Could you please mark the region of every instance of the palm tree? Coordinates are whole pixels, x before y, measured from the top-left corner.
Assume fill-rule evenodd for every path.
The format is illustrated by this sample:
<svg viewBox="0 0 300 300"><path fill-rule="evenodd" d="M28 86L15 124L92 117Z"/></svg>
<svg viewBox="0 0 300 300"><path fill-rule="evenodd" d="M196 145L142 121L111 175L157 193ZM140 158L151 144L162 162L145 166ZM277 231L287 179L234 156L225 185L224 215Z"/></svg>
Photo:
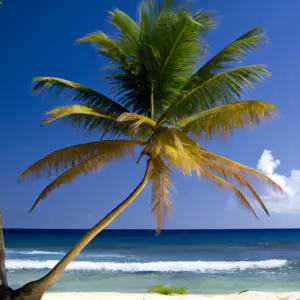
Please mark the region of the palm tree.
<svg viewBox="0 0 300 300"><path fill-rule="evenodd" d="M11 299L9 297L9 296L12 291L8 286L7 275L5 265L5 246L3 234L3 231L2 214L0 210L0 288L0 299L7 300Z"/></svg>
<svg viewBox="0 0 300 300"><path fill-rule="evenodd" d="M198 142L205 135L207 140L221 136L226 138L231 131L238 128L243 128L247 125L256 126L264 119L271 118L277 110L275 106L259 100L241 100L244 91L252 87L253 83L260 81L269 74L263 65L236 66L248 53L259 49L264 37L261 27L253 29L232 42L210 59L206 59L208 46L202 36L214 27L215 14L211 12L201 11L194 14L184 5L175 5L172 0L154 1L148 0L139 5L139 19L137 23L123 12L117 9L110 12L110 22L119 30L114 40L102 32L95 32L77 40L76 43L90 42L96 47L98 52L110 61L104 78L110 82L110 96L107 96L84 85L64 79L51 77L40 77L34 78L33 92L47 92L56 96L66 93L78 103L52 109L46 113L47 118L44 124L60 119L85 130L95 132L98 137L96 141L72 146L55 151L35 163L22 173L20 178L58 175L40 194L31 210L51 192L62 184L69 183L78 176L99 170L113 160L126 158L138 149L139 153L137 163L146 162L144 177L131 194L88 232L79 241L48 274L39 280L29 283L17 291L19 299L39 299L81 250L102 230L109 224L137 197L148 182L152 184L151 210L157 220L157 232L160 232L164 218L172 208L170 196L172 168L180 169L184 175L194 175L214 181L219 187L228 188L256 216L252 206L240 189L246 188L262 207L266 214L270 214L261 199L246 177L252 176L268 184L277 191L281 188L269 178L255 170L205 149Z"/></svg>

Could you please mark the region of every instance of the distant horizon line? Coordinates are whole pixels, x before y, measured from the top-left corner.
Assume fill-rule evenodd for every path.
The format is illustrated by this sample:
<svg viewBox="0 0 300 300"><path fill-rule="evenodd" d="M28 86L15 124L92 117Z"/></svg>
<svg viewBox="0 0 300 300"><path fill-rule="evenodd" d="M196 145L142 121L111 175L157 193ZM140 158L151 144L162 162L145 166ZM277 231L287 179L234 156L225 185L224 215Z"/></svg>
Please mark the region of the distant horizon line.
<svg viewBox="0 0 300 300"><path fill-rule="evenodd" d="M193 228L189 229L164 229L161 231L235 231L256 230L300 230L300 227L286 227L284 228L220 228L212 229L214 228L200 229ZM90 228L3 228L3 230L53 230L58 230L56 231L63 230L73 230L73 231L77 230L86 231L90 230ZM155 231L155 229L105 229L102 231Z"/></svg>

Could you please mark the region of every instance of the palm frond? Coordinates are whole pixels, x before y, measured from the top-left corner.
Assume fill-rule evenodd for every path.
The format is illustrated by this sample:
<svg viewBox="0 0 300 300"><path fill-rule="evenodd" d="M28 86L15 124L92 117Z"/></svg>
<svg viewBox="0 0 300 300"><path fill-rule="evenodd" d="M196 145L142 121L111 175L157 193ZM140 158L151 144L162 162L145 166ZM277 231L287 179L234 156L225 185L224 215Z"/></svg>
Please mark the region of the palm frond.
<svg viewBox="0 0 300 300"><path fill-rule="evenodd" d="M181 169L184 175L191 175L193 172L199 175L201 171L197 163L194 158L195 147L194 143L192 144L184 138L185 134L181 134L177 129L168 127L161 127L156 130L155 134L151 140L151 150L152 148L151 156L156 157L160 155L169 162L171 166ZM199 147L196 143L196 148L200 148Z"/></svg>
<svg viewBox="0 0 300 300"><path fill-rule="evenodd" d="M246 174L251 175L265 182L272 188L276 191L282 192L282 188L270 178L262 173L254 169L241 164L224 157L200 148L199 152L202 157L206 158L211 159L214 161L222 163L230 167L234 168L240 172Z"/></svg>
<svg viewBox="0 0 300 300"><path fill-rule="evenodd" d="M197 70L183 88L183 90L190 90L193 86L197 86L205 80L221 71L223 71L227 69L231 66L230 63L239 62L249 53L260 49L260 45L266 40L266 38L263 32L263 27L257 27L244 34L234 41L225 47L201 67Z"/></svg>
<svg viewBox="0 0 300 300"><path fill-rule="evenodd" d="M149 0L147 1L143 1L140 3L139 10L139 26L141 29L141 34L145 35L149 35L153 29L156 24L158 24L162 16L164 16L167 11L168 11L174 2L174 0L155 1Z"/></svg>
<svg viewBox="0 0 300 300"><path fill-rule="evenodd" d="M145 116L137 114L131 113L124 113L118 117L117 120L119 122L137 121L136 120L142 121L142 123L145 123L154 129L155 129L156 125L156 122L153 120Z"/></svg>
<svg viewBox="0 0 300 300"><path fill-rule="evenodd" d="M157 129L157 132L153 140L153 150L156 155L161 154L172 166L181 168L186 176L187 175L194 173L198 176L200 176L202 172L202 168L199 164L199 159L205 161L209 160L213 163L218 163L223 164L226 168L231 168L238 173L250 175L266 183L276 191L282 191L282 188L275 182L272 179L256 170L206 150L200 147L194 140L184 133L175 128L161 127ZM174 136L176 136L176 141L174 137Z"/></svg>
<svg viewBox="0 0 300 300"><path fill-rule="evenodd" d="M106 140L104 141L100 141L81 144L68 147L52 152L32 165L21 174L19 181L23 181L25 177L33 176L31 177L41 177L46 175L49 179L53 175L71 168L96 158L103 164L115 159L120 159L132 152L135 146L139 145L143 145L143 142L135 140Z"/></svg>
<svg viewBox="0 0 300 300"><path fill-rule="evenodd" d="M169 104L171 99L176 98L179 94L182 86L193 72L195 66L204 56L207 49L207 45L202 38L203 32L208 30L212 22L209 18L212 17L208 12L202 12L196 13L195 20L188 10L181 9L180 13L173 13L165 14L156 26L151 35L151 45L152 49L155 53L155 60L156 66L153 68L155 71L153 76L155 105L158 115L164 111ZM164 35L164 39L160 38Z"/></svg>
<svg viewBox="0 0 300 300"><path fill-rule="evenodd" d="M151 211L157 220L157 227L156 232L159 234L163 225L164 219L168 215L172 208L172 202L170 198L170 189L172 188L172 184L170 180L171 171L167 165L163 162L162 158L158 156L152 161L153 165L150 176L150 179L152 183L152 194L151 207Z"/></svg>
<svg viewBox="0 0 300 300"><path fill-rule="evenodd" d="M98 171L103 165L103 161L99 157L95 157L84 161L71 168L64 172L60 175L44 188L34 203L29 212L32 212L41 200L44 200L48 195L50 193L55 189L60 187L62 184L71 183L74 179L80 175L84 174L87 175L92 172L94 171Z"/></svg>
<svg viewBox="0 0 300 300"><path fill-rule="evenodd" d="M99 109L97 109L91 108L87 106L77 105L69 105L67 106L57 107L45 113L46 116L50 116L49 118L45 120L42 124L46 124L69 115L90 115L96 117L112 120L116 120L116 117L99 112Z"/></svg>
<svg viewBox="0 0 300 300"><path fill-rule="evenodd" d="M231 69L214 75L201 83L201 84L186 92L181 96L174 100L167 110L164 112L158 122L160 125L164 122L174 123L189 116L197 111L201 111L213 108L221 105L230 103L241 98L242 93L253 87L253 83L262 81L270 73L261 65L252 65L248 66L244 66Z"/></svg>
<svg viewBox="0 0 300 300"><path fill-rule="evenodd" d="M34 85L31 92L37 93L41 93L46 92L55 96L60 96L64 92L74 100L82 101L84 104L92 107L101 109L107 113L112 114L120 114L128 111L125 107L104 95L85 86L75 82L59 78L53 77L35 77L33 80Z"/></svg>
<svg viewBox="0 0 300 300"><path fill-rule="evenodd" d="M220 175L226 179L226 180L232 178L236 180L241 187L244 187L250 191L253 196L269 217L270 215L267 209L262 200L255 190L246 178L244 177L235 170L225 165L210 161L206 162L203 162L203 160L200 160L200 165L210 170L211 171L216 173Z"/></svg>
<svg viewBox="0 0 300 300"><path fill-rule="evenodd" d="M254 100L250 100L246 101L240 101L227 104L196 113L186 118L179 121L174 125L181 127L184 132L188 132L194 134L197 138L201 137L202 133L205 133L207 139L221 135L225 138L227 137L228 133L238 128L244 129L246 125L254 126L258 126L262 119L268 119L273 117L274 113L278 111L277 107L271 104L262 101Z"/></svg>
<svg viewBox="0 0 300 300"><path fill-rule="evenodd" d="M136 22L129 16L125 13L119 9L115 9L109 13L111 16L110 22L118 28L123 36L129 41L134 43L139 44L140 40L140 29Z"/></svg>
<svg viewBox="0 0 300 300"><path fill-rule="evenodd" d="M183 12L174 19L172 26L166 26L165 24L161 31L159 25L156 29L157 33L152 38L152 47L155 47L156 53L157 69L155 81L155 89L154 97L158 101L162 101L159 99L169 99L172 94L175 98L180 91L180 87L186 79L193 71L194 66L199 58L199 57L203 56L203 46L200 41L199 37L198 26L192 22L192 18L187 12ZM161 39L161 35L163 32L164 39Z"/></svg>
<svg viewBox="0 0 300 300"><path fill-rule="evenodd" d="M129 131L133 138L135 138L138 136L143 139L147 136L155 131L156 122L149 118L142 115L130 113L124 113L118 117L116 121L121 123L125 122L130 124Z"/></svg>
<svg viewBox="0 0 300 300"><path fill-rule="evenodd" d="M206 11L200 10L202 11L198 11L192 18L193 21L197 23L198 29L200 32L201 33L205 33L210 30L215 28L216 26L217 21L216 18L216 13L213 11Z"/></svg>
<svg viewBox="0 0 300 300"><path fill-rule="evenodd" d="M218 185L220 187L224 187L234 192L234 193L240 202L241 201L244 205L244 206L252 212L257 219L257 216L254 210L249 202L242 192L233 185L222 178L207 170L203 169L202 172L202 176L212 181Z"/></svg>
<svg viewBox="0 0 300 300"><path fill-rule="evenodd" d="M260 82L267 76L271 75L264 67L264 65L251 65L249 66L244 66L230 69L224 72L219 73L210 78L186 93L182 98L181 101L188 99L193 96L194 96L203 89L206 93L204 94L209 94L208 90L211 88L222 88L226 91L223 95L223 102L227 103L232 100L232 96L240 97L242 92L244 92L247 88L251 88L253 87L252 83L256 81ZM215 98L222 103L222 98ZM202 109L208 108L203 106ZM200 101L200 107L202 106ZM213 101L211 104L214 105Z"/></svg>

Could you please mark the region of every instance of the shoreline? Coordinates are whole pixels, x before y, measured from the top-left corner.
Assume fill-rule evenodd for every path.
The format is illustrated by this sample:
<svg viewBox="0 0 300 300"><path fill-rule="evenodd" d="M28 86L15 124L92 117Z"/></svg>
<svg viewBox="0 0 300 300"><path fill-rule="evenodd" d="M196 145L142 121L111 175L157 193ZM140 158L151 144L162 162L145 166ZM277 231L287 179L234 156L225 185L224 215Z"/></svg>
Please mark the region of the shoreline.
<svg viewBox="0 0 300 300"><path fill-rule="evenodd" d="M264 300L300 300L300 292L282 292L278 293L274 292L261 292L249 291L240 294L236 293L236 294L217 295L219 294L211 295L203 295L199 294L189 295L175 295L169 296L156 294L138 293L116 293L94 292L74 292L48 293L41 299L46 300L112 300L164 300L168 299L177 300L235 300L233 299L242 300L251 300L255 299Z"/></svg>

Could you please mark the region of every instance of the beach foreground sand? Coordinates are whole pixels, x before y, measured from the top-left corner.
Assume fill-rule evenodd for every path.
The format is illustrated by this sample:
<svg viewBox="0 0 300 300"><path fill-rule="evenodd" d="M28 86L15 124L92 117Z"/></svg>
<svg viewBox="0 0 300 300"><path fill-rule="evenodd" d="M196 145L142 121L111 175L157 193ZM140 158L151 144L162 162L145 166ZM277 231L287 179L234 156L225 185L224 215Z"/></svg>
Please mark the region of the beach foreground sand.
<svg viewBox="0 0 300 300"><path fill-rule="evenodd" d="M264 300L300 300L300 292L275 293L269 292L254 292L250 291L242 294L222 295L180 295L168 296L152 294L144 294L110 293L49 293L44 296L43 300L168 300L166 299L175 300L240 300L251 300L255 299Z"/></svg>

